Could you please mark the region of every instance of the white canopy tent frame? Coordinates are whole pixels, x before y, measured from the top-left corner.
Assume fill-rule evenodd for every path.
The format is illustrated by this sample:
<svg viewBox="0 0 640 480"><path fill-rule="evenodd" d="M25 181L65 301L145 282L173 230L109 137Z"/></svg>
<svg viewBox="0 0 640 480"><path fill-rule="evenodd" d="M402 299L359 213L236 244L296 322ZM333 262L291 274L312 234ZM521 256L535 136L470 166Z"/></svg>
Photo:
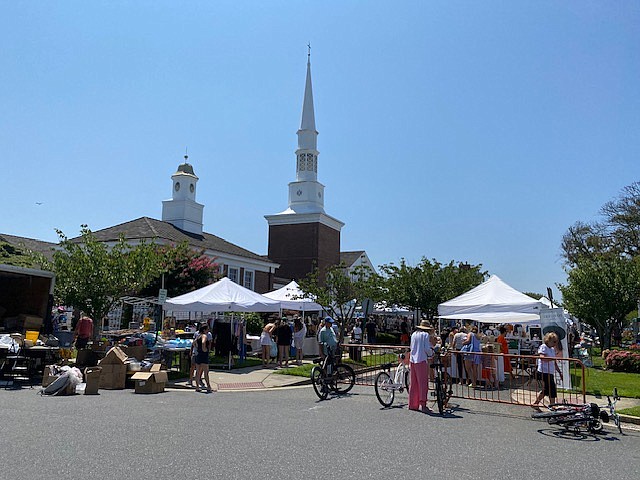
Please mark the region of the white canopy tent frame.
<svg viewBox="0 0 640 480"><path fill-rule="evenodd" d="M167 300L164 305L165 310L173 312L181 311L211 313L234 312L279 312L281 307L281 302L266 297L239 285L224 277L219 281L197 290ZM228 368L231 369L231 353L229 353ZM233 328L231 333L233 337Z"/></svg>
<svg viewBox="0 0 640 480"><path fill-rule="evenodd" d="M461 295L438 306L438 311L440 319L470 320L482 323L528 323L539 320L539 311L545 307L544 304L516 290L504 282L497 275L492 275L489 279L476 287Z"/></svg>

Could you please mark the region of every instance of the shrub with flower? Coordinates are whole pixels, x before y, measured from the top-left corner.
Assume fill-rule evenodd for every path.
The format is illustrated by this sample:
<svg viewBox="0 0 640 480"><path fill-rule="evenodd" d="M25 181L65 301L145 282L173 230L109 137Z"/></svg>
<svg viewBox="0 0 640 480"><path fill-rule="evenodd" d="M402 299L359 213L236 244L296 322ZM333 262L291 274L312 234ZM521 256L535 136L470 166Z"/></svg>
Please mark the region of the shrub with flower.
<svg viewBox="0 0 640 480"><path fill-rule="evenodd" d="M640 373L640 353L636 353L631 351L614 350L608 354L605 360L606 368L615 371L633 373Z"/></svg>

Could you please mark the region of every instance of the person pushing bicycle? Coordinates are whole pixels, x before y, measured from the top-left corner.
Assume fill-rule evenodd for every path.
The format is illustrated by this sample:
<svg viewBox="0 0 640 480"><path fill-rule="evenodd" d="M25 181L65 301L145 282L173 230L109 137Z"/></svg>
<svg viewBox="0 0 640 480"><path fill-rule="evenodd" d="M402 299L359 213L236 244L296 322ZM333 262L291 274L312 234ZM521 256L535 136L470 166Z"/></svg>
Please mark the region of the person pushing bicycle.
<svg viewBox="0 0 640 480"><path fill-rule="evenodd" d="M327 316L324 320L324 325L320 332L319 337L319 342L323 348L323 352L326 356L330 351L335 354L338 344L338 340L336 336L335 332L332 327L334 321L331 316Z"/></svg>

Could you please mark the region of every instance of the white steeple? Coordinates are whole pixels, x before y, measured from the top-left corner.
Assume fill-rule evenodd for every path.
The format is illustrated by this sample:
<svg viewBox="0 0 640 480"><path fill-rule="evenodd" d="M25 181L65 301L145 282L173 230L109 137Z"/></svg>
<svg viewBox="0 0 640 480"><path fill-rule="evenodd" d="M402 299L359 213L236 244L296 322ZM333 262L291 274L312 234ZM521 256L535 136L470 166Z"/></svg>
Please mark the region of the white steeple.
<svg viewBox="0 0 640 480"><path fill-rule="evenodd" d="M183 164L179 165L177 171L171 176L173 184L172 193L172 199L163 201L162 216L162 220L170 223L182 230L202 236L203 228L203 210L204 206L195 201L196 193L196 187L198 179L194 172L192 165L187 162L189 156L185 154Z"/></svg>
<svg viewBox="0 0 640 480"><path fill-rule="evenodd" d="M318 134L315 123L310 60L310 45L309 47L304 96L300 129L297 131L298 141L298 147L296 151L296 180L289 183L288 209L278 214L265 216L270 225L284 225L319 222L339 232L344 223L326 214L324 208L324 185L317 181L318 161L317 138Z"/></svg>
<svg viewBox="0 0 640 480"><path fill-rule="evenodd" d="M301 123L300 128L297 132L298 140L298 148L296 152L296 181L289 184L289 209L296 213L324 213L324 186L317 181L318 159L317 140L318 132L316 131L312 87L310 59L310 52L309 50Z"/></svg>

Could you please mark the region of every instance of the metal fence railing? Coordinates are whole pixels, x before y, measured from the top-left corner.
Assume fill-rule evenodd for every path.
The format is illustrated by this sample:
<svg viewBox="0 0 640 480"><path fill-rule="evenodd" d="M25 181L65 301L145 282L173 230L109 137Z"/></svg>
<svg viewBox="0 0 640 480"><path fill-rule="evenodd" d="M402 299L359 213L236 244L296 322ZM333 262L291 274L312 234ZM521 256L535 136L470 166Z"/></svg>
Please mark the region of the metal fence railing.
<svg viewBox="0 0 640 480"><path fill-rule="evenodd" d="M447 383L453 398L460 398L523 405L532 405L543 388L543 379L537 371L537 356L527 355L487 353L480 352L468 354L463 352L449 351L443 358ZM356 370L356 384L373 386L377 375L381 370L383 365L391 363L393 368L398 362L398 355L402 353L409 355L409 346L399 346L355 344L344 344L342 354L342 361L349 363ZM554 373L553 377L557 391L557 402L585 403L585 366L580 360L572 358L557 358L557 362L563 374Z"/></svg>

